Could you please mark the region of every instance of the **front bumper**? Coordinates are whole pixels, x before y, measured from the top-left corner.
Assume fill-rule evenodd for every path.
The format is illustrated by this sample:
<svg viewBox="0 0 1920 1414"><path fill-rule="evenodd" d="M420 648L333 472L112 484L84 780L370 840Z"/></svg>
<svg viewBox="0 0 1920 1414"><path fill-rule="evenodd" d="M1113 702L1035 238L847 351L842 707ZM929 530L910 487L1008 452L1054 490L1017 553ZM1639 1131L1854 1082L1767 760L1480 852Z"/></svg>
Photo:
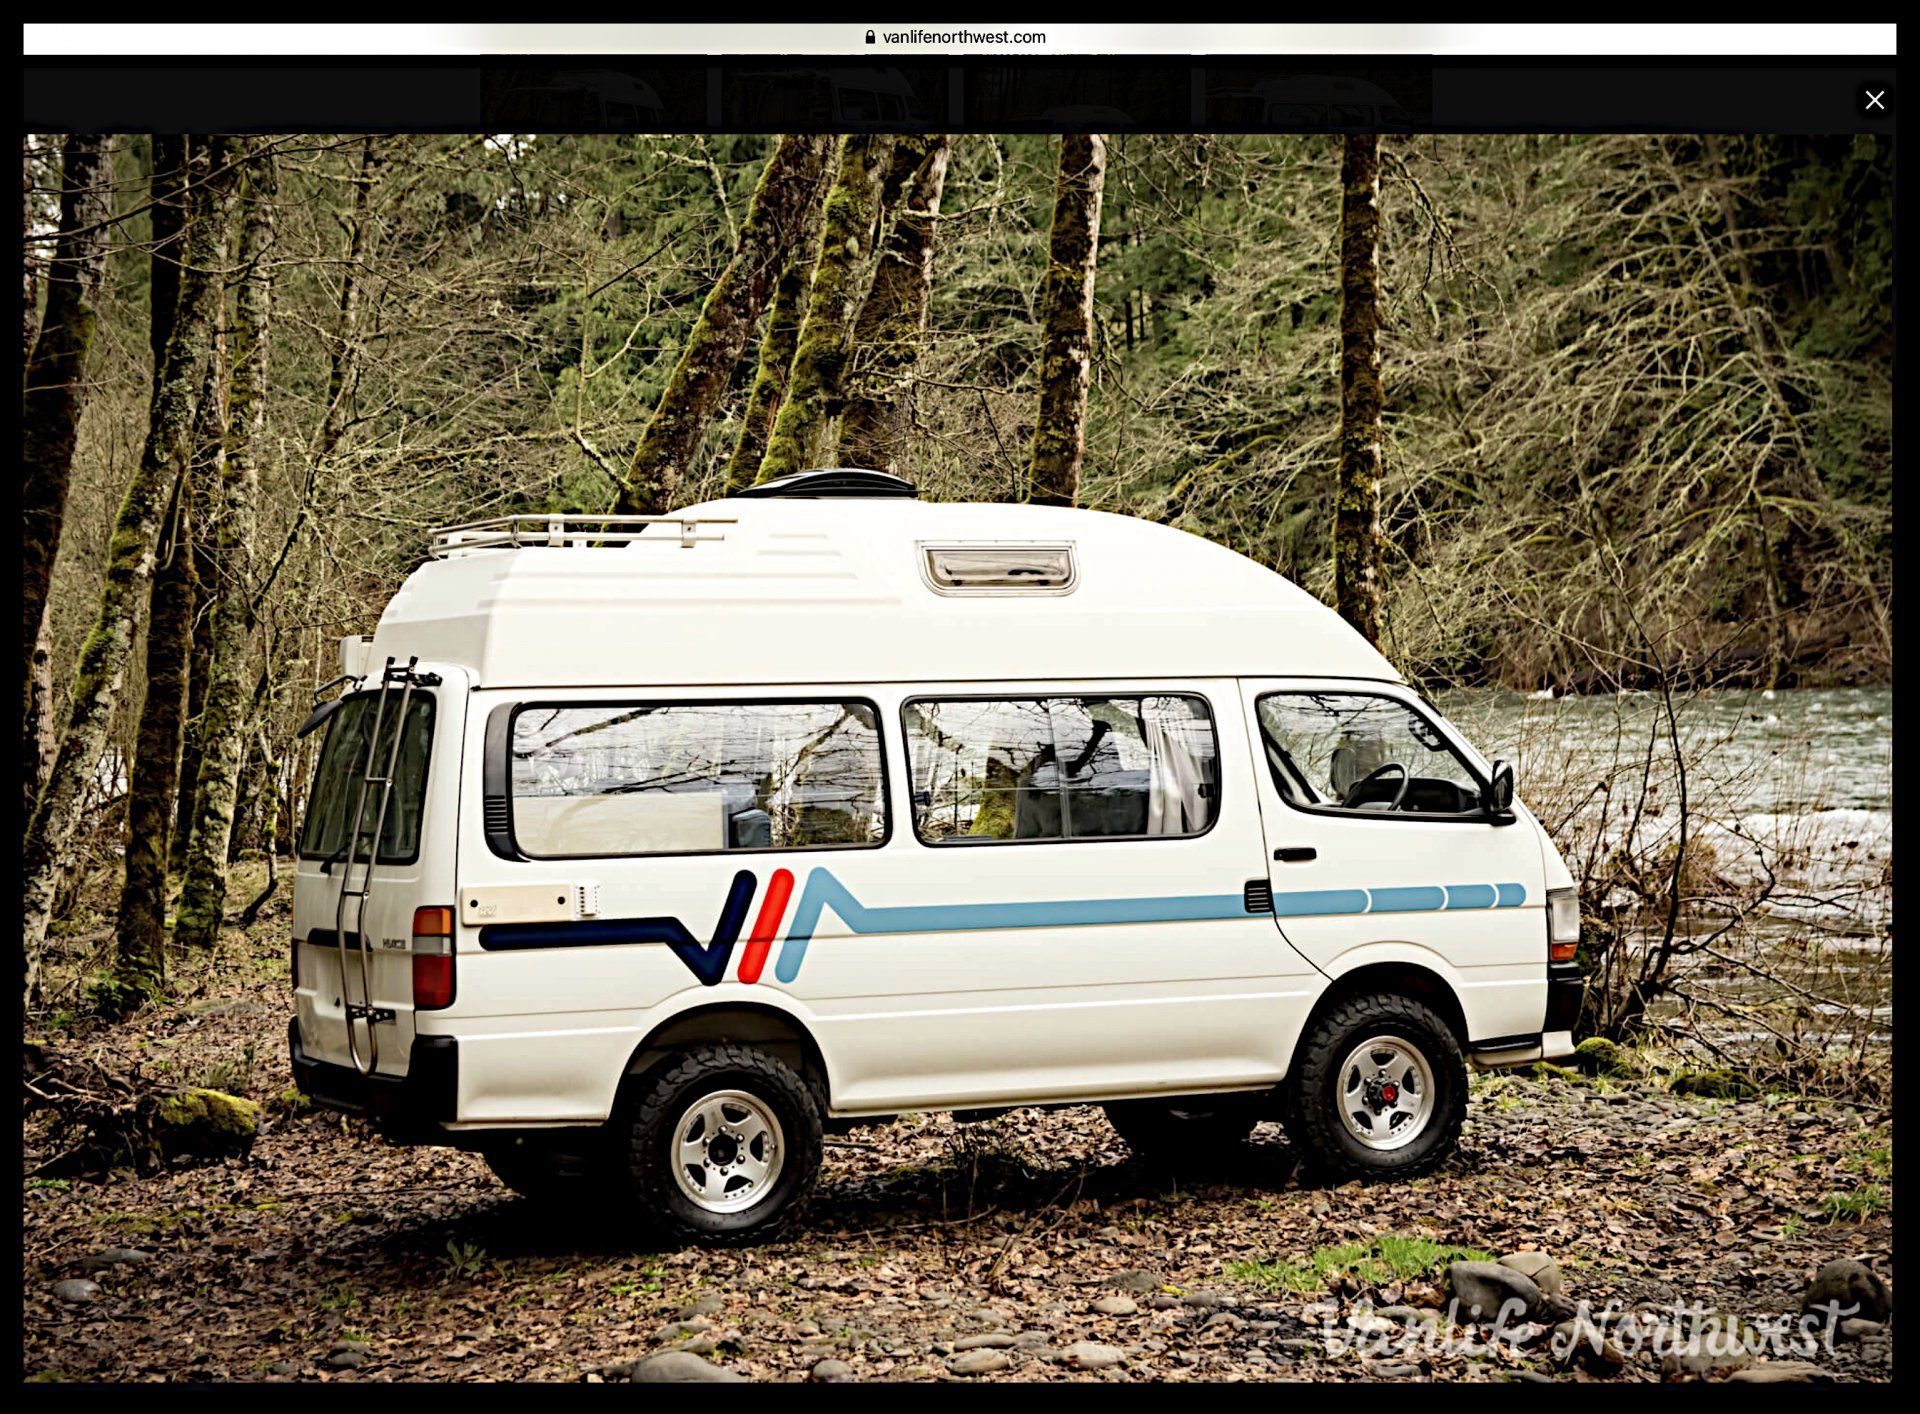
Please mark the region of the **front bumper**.
<svg viewBox="0 0 1920 1414"><path fill-rule="evenodd" d="M320 1107L373 1120L390 1140L447 1142L439 1126L456 1118L458 1086L458 1042L453 1037L415 1036L406 1075L362 1074L354 1068L316 1060L305 1054L296 1018L289 1023L288 1038L290 1061L296 1087Z"/></svg>

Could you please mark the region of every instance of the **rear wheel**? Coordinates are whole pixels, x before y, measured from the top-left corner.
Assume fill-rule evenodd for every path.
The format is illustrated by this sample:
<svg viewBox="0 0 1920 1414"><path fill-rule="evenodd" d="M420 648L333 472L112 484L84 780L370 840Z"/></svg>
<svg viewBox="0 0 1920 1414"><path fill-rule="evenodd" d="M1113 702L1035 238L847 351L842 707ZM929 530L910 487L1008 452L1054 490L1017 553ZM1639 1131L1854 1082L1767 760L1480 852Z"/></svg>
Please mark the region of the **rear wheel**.
<svg viewBox="0 0 1920 1414"><path fill-rule="evenodd" d="M1465 1060L1459 1041L1445 1021L1421 1001L1396 994L1371 994L1348 999L1320 1019L1299 1045L1283 1110L1285 1122L1309 1166L1334 1177L1397 1177L1429 1172L1457 1147L1464 1121L1467 1087Z"/></svg>
<svg viewBox="0 0 1920 1414"><path fill-rule="evenodd" d="M745 1046L718 1044L686 1051L662 1064L643 1081L631 1110L627 1172L634 1193L658 1228L672 1240L727 1245L766 1240L792 1217L816 1178L823 1148L820 1106L808 1084L781 1060Z"/></svg>
<svg viewBox="0 0 1920 1414"><path fill-rule="evenodd" d="M1137 1156L1157 1165L1197 1172L1222 1165L1249 1137L1259 1120L1258 1096L1224 1095L1110 1102L1104 1106L1109 1122Z"/></svg>

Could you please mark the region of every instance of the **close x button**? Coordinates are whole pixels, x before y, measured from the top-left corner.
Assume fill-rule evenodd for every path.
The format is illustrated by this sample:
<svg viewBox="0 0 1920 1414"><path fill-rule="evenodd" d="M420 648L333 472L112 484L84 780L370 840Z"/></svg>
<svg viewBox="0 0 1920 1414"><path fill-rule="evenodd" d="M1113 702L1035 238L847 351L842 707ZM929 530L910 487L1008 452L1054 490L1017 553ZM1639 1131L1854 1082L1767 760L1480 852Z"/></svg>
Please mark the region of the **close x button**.
<svg viewBox="0 0 1920 1414"><path fill-rule="evenodd" d="M1855 97L1856 112L1862 117L1892 117L1893 93L1891 84L1882 82L1856 84Z"/></svg>

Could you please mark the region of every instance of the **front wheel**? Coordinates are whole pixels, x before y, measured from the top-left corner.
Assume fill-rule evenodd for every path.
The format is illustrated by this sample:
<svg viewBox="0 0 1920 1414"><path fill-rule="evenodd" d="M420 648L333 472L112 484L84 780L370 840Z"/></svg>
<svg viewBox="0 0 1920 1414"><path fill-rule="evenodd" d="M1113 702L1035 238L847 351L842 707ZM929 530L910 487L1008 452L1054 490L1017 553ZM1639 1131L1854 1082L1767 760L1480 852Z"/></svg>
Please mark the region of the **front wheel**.
<svg viewBox="0 0 1920 1414"><path fill-rule="evenodd" d="M817 1176L822 1150L822 1121L818 1103L806 1081L775 1057L742 1045L718 1044L685 1051L665 1063L644 1080L630 1113L628 1170L633 1192L654 1225L672 1240L728 1245L767 1240L792 1216Z"/></svg>
<svg viewBox="0 0 1920 1414"><path fill-rule="evenodd" d="M1309 1165L1335 1178L1411 1177L1434 1169L1455 1149L1464 1123L1467 1088L1465 1057L1452 1029L1432 1009L1414 998L1393 994L1369 994L1347 1000L1322 1017L1299 1044L1284 1106L1285 1122Z"/></svg>

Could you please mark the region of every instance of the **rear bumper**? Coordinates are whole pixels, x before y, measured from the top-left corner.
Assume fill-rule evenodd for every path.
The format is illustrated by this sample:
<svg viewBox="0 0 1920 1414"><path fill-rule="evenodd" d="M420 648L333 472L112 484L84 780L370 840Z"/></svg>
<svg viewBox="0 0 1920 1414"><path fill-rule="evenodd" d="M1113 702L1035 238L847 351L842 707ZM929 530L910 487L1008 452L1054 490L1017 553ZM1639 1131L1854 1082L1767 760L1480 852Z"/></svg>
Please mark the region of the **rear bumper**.
<svg viewBox="0 0 1920 1414"><path fill-rule="evenodd" d="M305 1054L296 1020L290 1020L288 1034L290 1062L296 1086L316 1104L328 1109L372 1119L388 1138L398 1141L448 1142L438 1126L456 1119L458 1084L458 1047L454 1037L415 1036L411 1050L409 1068L406 1075L362 1074L354 1068L316 1060Z"/></svg>
<svg viewBox="0 0 1920 1414"><path fill-rule="evenodd" d="M1564 1031L1571 1032L1577 1027L1585 989L1585 979L1577 963L1551 964L1548 970L1548 998L1544 1028L1546 1032Z"/></svg>

